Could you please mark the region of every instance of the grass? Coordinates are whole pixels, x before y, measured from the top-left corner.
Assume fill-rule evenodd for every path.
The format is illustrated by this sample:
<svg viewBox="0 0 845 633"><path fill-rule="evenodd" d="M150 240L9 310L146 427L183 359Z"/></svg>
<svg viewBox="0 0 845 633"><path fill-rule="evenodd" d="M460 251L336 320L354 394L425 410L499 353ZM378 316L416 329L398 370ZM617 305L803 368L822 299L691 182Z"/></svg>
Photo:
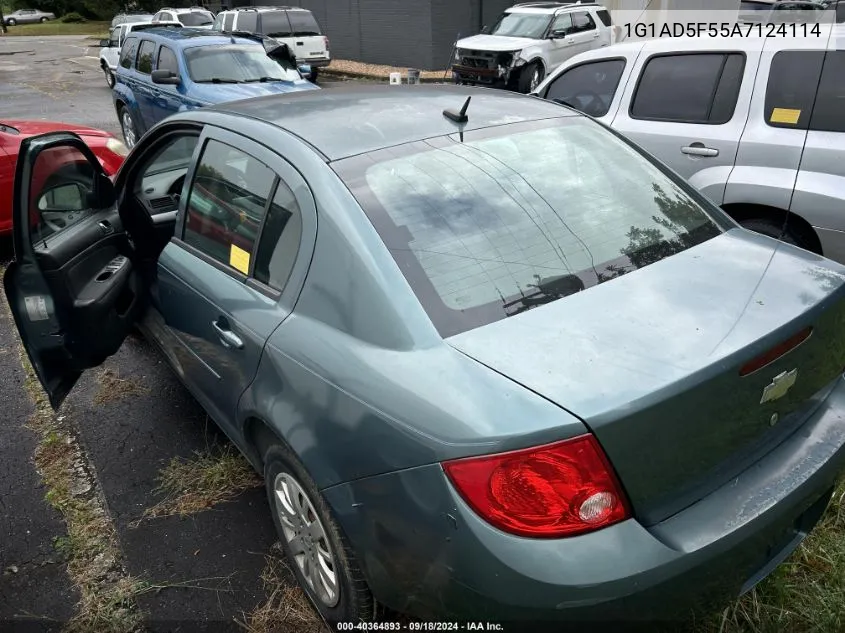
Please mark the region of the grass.
<svg viewBox="0 0 845 633"><path fill-rule="evenodd" d="M299 633L325 633L328 629L301 590L291 583L292 574L287 566L280 546L277 542L266 557L266 564L261 576L264 589L268 596L266 601L244 616L244 620L237 623L250 633L276 633L286 631L295 631Z"/></svg>
<svg viewBox="0 0 845 633"><path fill-rule="evenodd" d="M58 20L52 20L45 23L19 25L7 27L6 36L50 36L73 35L88 35L96 39L104 39L108 38L110 22L91 21L83 23L64 23Z"/></svg>
<svg viewBox="0 0 845 633"><path fill-rule="evenodd" d="M109 368L105 368L98 373L97 377L98 391L94 397L94 405L104 405L127 397L144 395L149 392L149 389L134 382L120 377L117 371Z"/></svg>
<svg viewBox="0 0 845 633"><path fill-rule="evenodd" d="M70 428L63 423L63 416L55 416L24 352L19 350L21 362L26 375L25 387L36 409L26 426L38 436L33 461L47 491L45 500L62 514L67 527L67 534L55 540L55 547L66 557L68 574L81 595L76 613L64 629L69 633L103 630L115 633L132 633L140 629L143 620L133 598L147 588L145 584L127 574L123 568L115 527L105 509L85 455ZM4 299L2 305L8 325L13 322Z"/></svg>
<svg viewBox="0 0 845 633"><path fill-rule="evenodd" d="M809 536L787 561L776 569L773 574L745 596L697 630L708 633L779 633L786 630L792 633L822 633L845 630L845 510L842 505L845 498L845 485L841 484L836 491L824 517Z"/></svg>
<svg viewBox="0 0 845 633"><path fill-rule="evenodd" d="M245 490L261 486L262 482L250 465L232 446L221 449L195 453L193 459L173 458L161 472L158 479L159 485L156 492L164 495L164 499L144 512L141 519L176 515L185 516L206 510L217 504L231 500Z"/></svg>

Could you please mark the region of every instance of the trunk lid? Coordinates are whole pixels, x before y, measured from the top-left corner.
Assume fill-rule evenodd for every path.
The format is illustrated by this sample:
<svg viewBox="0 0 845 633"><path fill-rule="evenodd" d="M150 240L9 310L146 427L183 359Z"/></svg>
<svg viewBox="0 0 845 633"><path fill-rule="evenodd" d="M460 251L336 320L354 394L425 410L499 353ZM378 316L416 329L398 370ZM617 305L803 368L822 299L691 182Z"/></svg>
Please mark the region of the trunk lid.
<svg viewBox="0 0 845 633"><path fill-rule="evenodd" d="M734 477L792 433L822 399L845 364L845 267L810 253L737 229L642 269L568 297L447 339L453 347L580 417L596 435L618 473L639 519L649 525L685 508ZM810 326L813 332L802 343L758 371L741 377L739 368ZM778 391L791 380L793 370L798 370L794 384L782 397L760 404L765 389L775 381Z"/></svg>

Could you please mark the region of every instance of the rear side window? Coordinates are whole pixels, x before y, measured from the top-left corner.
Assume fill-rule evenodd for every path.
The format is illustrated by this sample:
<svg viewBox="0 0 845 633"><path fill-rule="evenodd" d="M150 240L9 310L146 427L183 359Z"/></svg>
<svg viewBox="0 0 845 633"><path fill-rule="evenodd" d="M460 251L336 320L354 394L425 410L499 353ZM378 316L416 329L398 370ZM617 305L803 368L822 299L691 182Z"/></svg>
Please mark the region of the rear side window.
<svg viewBox="0 0 845 633"><path fill-rule="evenodd" d="M254 12L241 12L238 18L237 26L237 30L242 31L253 32L257 32L257 14Z"/></svg>
<svg viewBox="0 0 845 633"><path fill-rule="evenodd" d="M845 23L845 1L840 0L836 6L835 17L835 21L837 24L841 24Z"/></svg>
<svg viewBox="0 0 845 633"><path fill-rule="evenodd" d="M603 116L607 113L612 102L625 67L625 62L622 58L581 64L566 71L553 81L548 88L545 98L556 101L577 109L592 116L599 117Z"/></svg>
<svg viewBox="0 0 845 633"><path fill-rule="evenodd" d="M261 14L261 32L271 37L292 37L291 23L288 21L288 13L284 11L268 11Z"/></svg>
<svg viewBox="0 0 845 633"><path fill-rule="evenodd" d="M122 47L120 61L120 66L127 69L131 68L138 49L138 38L134 37L130 37L125 40Z"/></svg>
<svg viewBox="0 0 845 633"><path fill-rule="evenodd" d="M838 132L845 132L845 51L839 50L827 51L815 105L810 125L810 130Z"/></svg>
<svg viewBox="0 0 845 633"><path fill-rule="evenodd" d="M223 24L223 31L228 32L232 30L234 19L234 14L231 13L226 15ZM240 22L244 21L242 16L239 21ZM241 26L239 23L239 27Z"/></svg>
<svg viewBox="0 0 845 633"><path fill-rule="evenodd" d="M722 230L692 190L668 175L634 148L586 117L561 117L553 120L511 125L433 139L341 161L333 165L368 216L441 335L450 336L580 292L666 258L720 234Z"/></svg>
<svg viewBox="0 0 845 633"><path fill-rule="evenodd" d="M284 289L298 254L302 233L302 221L301 212L293 192L283 181L279 180L276 192L270 206L261 234L253 275L255 279L279 291Z"/></svg>
<svg viewBox="0 0 845 633"><path fill-rule="evenodd" d="M604 26L609 27L613 24L609 12L605 9L601 9L596 12L599 18Z"/></svg>
<svg viewBox="0 0 845 633"><path fill-rule="evenodd" d="M141 43L136 64L136 69L139 73L150 74L153 66L153 57L155 49L155 43L148 40L146 40Z"/></svg>
<svg viewBox="0 0 845 633"><path fill-rule="evenodd" d="M240 150L211 139L205 147L192 184L187 207L183 241L224 265L232 268L243 274L249 274L251 256L276 175L261 162Z"/></svg>
<svg viewBox="0 0 845 633"><path fill-rule="evenodd" d="M764 114L766 122L769 126L807 130L811 116L825 55L825 51L779 51L772 59L767 85Z"/></svg>
<svg viewBox="0 0 845 633"><path fill-rule="evenodd" d="M312 13L308 11L288 11L287 14L290 22L293 35L297 37L316 36L321 35L321 31L319 26Z"/></svg>
<svg viewBox="0 0 845 633"><path fill-rule="evenodd" d="M735 109L741 84L745 61L744 54L699 53L678 55L657 55L648 60L639 79L630 110L630 116L635 119L706 124L723 124L729 121Z"/></svg>

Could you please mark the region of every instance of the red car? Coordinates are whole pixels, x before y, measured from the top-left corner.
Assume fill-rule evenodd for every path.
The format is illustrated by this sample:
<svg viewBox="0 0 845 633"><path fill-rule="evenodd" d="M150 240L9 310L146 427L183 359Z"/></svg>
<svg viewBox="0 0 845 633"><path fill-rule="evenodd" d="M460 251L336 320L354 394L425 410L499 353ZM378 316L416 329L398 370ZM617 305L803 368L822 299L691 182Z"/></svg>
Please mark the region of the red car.
<svg viewBox="0 0 845 633"><path fill-rule="evenodd" d="M81 136L97 157L108 175L113 175L119 168L128 152L126 146L112 134L101 130L72 124L41 121L3 120L0 124L0 236L11 233L12 219L13 183L18 152L22 140L28 137L55 131L71 131ZM71 157L58 155L57 161L75 160Z"/></svg>

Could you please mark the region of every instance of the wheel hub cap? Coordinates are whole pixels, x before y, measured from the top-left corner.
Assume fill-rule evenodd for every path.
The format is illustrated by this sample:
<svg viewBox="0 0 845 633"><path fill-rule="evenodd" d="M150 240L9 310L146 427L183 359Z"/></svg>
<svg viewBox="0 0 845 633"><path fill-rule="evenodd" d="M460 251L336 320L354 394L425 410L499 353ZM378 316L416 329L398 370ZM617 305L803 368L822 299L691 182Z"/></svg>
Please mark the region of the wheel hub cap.
<svg viewBox="0 0 845 633"><path fill-rule="evenodd" d="M279 519L289 550L306 582L317 598L327 607L334 607L339 601L339 587L336 569L336 560L327 534L312 504L301 485L288 473L279 473L274 482L274 492L275 510Z"/></svg>

